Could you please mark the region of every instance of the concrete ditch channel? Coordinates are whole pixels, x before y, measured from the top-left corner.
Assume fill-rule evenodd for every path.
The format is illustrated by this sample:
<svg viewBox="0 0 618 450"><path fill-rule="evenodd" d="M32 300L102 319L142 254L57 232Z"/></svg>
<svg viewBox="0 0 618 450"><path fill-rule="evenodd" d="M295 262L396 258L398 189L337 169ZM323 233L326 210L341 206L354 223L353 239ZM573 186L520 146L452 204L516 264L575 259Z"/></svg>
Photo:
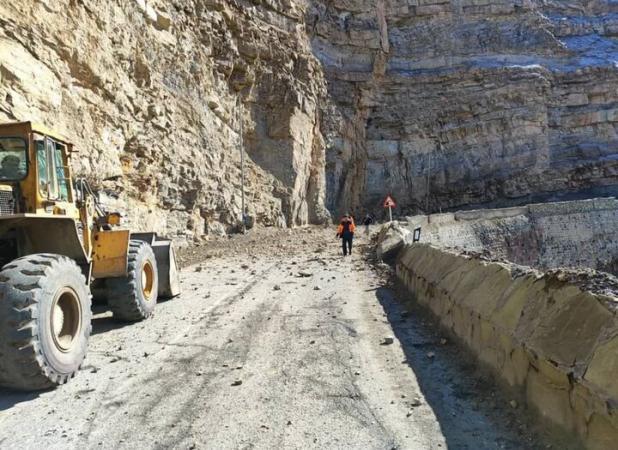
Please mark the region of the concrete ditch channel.
<svg viewBox="0 0 618 450"><path fill-rule="evenodd" d="M490 210L432 217L412 217L405 222L385 225L378 235L377 253L394 265L397 277L408 290L408 300L429 310L443 329L464 345L475 357L478 363L490 372L505 391L524 404L548 426L564 436L571 436L576 445L591 449L615 449L618 436L618 279L610 273L585 267L613 268L616 260L616 201L611 200L551 204L504 210ZM520 265L507 260L505 256L533 259L524 248L534 236L532 244L541 250L534 255L535 267ZM573 255L571 267L558 267L566 261L566 254ZM420 229L422 237L419 242L414 242L413 231ZM579 215L574 222L563 220L565 215Z"/></svg>

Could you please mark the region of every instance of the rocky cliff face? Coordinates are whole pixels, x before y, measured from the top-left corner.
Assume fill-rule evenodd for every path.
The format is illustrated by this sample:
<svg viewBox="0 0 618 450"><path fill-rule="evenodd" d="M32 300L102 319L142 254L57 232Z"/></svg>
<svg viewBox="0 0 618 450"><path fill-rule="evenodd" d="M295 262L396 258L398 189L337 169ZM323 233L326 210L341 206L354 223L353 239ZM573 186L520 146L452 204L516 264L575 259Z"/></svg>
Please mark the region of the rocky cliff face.
<svg viewBox="0 0 618 450"><path fill-rule="evenodd" d="M92 0L0 1L0 120L31 120L42 122L68 136L79 149L76 168L106 192L106 200L127 211L135 228L191 236L230 231L239 226L241 214L240 128L246 152L247 213L253 221L268 225L287 226L327 220L330 213L374 208L385 193L392 192L404 210L453 208L481 204L499 206L571 195L618 193L617 70L618 5L610 0L563 2L520 0L143 0L101 2Z"/></svg>
<svg viewBox="0 0 618 450"><path fill-rule="evenodd" d="M126 210L134 227L190 237L233 230L241 221L241 184L239 132L242 120L246 157L247 211L251 219L267 225L296 225L328 218L324 205L324 144L318 124L318 100L324 92L320 65L312 54L304 27L305 9L294 0L236 1L214 0L153 1L33 0L17 2L0 1L0 121L29 120L45 123L73 140L80 154L73 165L107 193L107 200Z"/></svg>
<svg viewBox="0 0 618 450"><path fill-rule="evenodd" d="M571 196L614 193L618 192L618 108L618 73L615 62L618 56L618 4L610 1L578 1L574 2L478 0L339 0L314 2L307 18L314 51L324 65L329 87L329 103L325 105L322 122L329 149L327 153L328 204L330 208L373 209L388 191L392 193L406 210L454 208L474 204L504 205Z"/></svg>

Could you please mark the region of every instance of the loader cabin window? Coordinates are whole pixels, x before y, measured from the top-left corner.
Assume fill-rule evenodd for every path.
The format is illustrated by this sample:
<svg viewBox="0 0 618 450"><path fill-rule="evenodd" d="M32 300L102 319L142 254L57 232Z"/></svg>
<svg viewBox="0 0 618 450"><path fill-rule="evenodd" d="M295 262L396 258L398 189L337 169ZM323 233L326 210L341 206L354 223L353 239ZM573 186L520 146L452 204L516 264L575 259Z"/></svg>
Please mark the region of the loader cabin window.
<svg viewBox="0 0 618 450"><path fill-rule="evenodd" d="M39 188L41 195L48 200L69 201L68 182L66 163L64 156L66 153L66 147L62 144L48 138L37 137L35 141L37 157L37 161Z"/></svg>
<svg viewBox="0 0 618 450"><path fill-rule="evenodd" d="M0 182L9 181L19 181L25 178L27 171L27 144L25 139L17 137L0 137Z"/></svg>

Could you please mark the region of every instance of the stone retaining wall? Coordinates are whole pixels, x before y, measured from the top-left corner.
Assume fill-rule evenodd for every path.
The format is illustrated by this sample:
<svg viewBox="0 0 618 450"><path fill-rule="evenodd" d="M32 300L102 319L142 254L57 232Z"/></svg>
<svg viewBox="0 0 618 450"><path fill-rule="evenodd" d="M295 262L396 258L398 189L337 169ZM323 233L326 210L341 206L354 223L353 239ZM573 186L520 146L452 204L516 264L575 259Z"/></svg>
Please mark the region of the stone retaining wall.
<svg viewBox="0 0 618 450"><path fill-rule="evenodd" d="M612 449L618 441L618 304L618 279L594 272L556 270L544 273L520 266L483 260L478 257L435 248L424 244L405 245L399 253L396 265L397 275L409 289L417 302L428 307L439 319L442 325L452 331L502 380L525 397L526 402L555 425L580 437L588 449Z"/></svg>

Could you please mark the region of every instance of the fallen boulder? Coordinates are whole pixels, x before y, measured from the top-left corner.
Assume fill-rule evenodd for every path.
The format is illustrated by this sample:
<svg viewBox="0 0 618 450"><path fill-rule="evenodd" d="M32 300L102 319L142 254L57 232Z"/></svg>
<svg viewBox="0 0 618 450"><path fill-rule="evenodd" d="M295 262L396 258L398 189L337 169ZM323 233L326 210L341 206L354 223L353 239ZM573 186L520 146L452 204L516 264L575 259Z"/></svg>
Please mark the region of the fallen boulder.
<svg viewBox="0 0 618 450"><path fill-rule="evenodd" d="M404 245L412 242L412 233L395 222L392 222L385 225L378 231L377 238L376 253L379 258L388 263L394 262L399 252L404 246Z"/></svg>

